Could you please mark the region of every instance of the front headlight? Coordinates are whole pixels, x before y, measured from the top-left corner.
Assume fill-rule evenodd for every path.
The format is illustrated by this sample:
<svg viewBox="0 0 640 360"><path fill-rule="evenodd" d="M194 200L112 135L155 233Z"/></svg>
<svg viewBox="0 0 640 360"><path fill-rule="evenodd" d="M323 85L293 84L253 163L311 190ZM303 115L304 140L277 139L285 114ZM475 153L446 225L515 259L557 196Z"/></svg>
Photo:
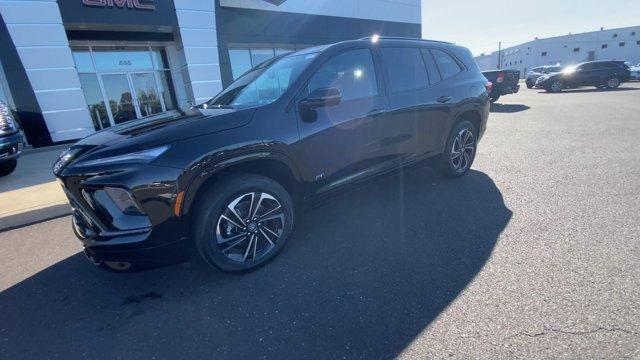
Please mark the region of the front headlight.
<svg viewBox="0 0 640 360"><path fill-rule="evenodd" d="M150 163L169 149L168 145L158 147L141 151L116 156L85 161L81 161L73 165L75 167L83 167L124 163Z"/></svg>
<svg viewBox="0 0 640 360"><path fill-rule="evenodd" d="M10 110L4 103L0 102L0 134L11 133L17 131L18 128L16 123Z"/></svg>

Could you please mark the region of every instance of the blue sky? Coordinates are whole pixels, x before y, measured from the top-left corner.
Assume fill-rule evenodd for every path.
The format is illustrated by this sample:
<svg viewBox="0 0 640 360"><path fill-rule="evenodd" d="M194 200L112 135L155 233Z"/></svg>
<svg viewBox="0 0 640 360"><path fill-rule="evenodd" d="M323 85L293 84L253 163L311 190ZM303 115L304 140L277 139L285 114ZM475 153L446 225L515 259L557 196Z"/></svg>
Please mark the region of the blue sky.
<svg viewBox="0 0 640 360"><path fill-rule="evenodd" d="M532 40L537 36L541 38L597 30L601 27L611 28L640 25L640 0L531 0L527 1L517 0L422 0L422 26L423 38L450 41L468 47L476 55L498 49L498 41L502 41L504 47Z"/></svg>

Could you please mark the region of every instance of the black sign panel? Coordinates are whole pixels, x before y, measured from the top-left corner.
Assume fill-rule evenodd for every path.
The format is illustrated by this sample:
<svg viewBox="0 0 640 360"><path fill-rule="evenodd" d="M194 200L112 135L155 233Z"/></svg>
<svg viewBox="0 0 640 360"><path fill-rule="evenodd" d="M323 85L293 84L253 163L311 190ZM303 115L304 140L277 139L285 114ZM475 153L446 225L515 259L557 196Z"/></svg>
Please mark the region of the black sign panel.
<svg viewBox="0 0 640 360"><path fill-rule="evenodd" d="M177 26L177 21L174 4L172 0L65 0L58 2L60 8L63 21L66 24L95 24L110 25Z"/></svg>

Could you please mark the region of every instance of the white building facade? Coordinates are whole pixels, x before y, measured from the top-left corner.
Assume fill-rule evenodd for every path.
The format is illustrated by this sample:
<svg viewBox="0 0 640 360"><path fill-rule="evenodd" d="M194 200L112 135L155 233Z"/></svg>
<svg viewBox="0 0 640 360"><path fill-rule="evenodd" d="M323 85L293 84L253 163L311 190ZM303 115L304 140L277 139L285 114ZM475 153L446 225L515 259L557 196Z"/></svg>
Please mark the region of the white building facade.
<svg viewBox="0 0 640 360"><path fill-rule="evenodd" d="M602 30L534 40L518 45L502 49L501 53L497 51L476 57L476 61L482 70L492 70L500 68L507 69L519 69L522 77L527 71L534 67L546 65L570 65L586 61L603 60L618 60L627 61L636 64L640 63L640 26Z"/></svg>

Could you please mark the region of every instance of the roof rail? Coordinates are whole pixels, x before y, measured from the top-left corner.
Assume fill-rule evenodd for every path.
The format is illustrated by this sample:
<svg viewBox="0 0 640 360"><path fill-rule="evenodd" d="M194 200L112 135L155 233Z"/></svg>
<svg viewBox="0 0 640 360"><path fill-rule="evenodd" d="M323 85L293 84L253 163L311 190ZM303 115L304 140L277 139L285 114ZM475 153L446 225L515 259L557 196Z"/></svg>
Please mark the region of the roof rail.
<svg viewBox="0 0 640 360"><path fill-rule="evenodd" d="M405 40L412 40L417 41L432 42L453 45L451 42L427 39L415 38L408 37L390 36L379 36L378 39ZM360 38L357 40L369 40L373 38L372 36L368 36L366 37Z"/></svg>

